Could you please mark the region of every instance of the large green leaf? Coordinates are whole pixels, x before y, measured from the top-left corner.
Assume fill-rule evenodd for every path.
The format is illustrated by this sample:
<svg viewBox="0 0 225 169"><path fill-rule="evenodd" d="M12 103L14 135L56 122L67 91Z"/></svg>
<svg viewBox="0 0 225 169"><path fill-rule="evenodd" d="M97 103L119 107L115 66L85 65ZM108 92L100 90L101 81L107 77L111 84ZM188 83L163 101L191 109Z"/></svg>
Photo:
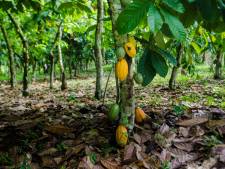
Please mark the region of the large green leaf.
<svg viewBox="0 0 225 169"><path fill-rule="evenodd" d="M183 13L185 10L183 4L179 1L181 0L162 0L163 3L170 8L176 11L176 12Z"/></svg>
<svg viewBox="0 0 225 169"><path fill-rule="evenodd" d="M166 77L166 76L168 72L168 67L164 58L159 54L153 51L151 51L151 57L152 65L158 74L162 77Z"/></svg>
<svg viewBox="0 0 225 169"><path fill-rule="evenodd" d="M136 28L142 19L143 19L147 12L150 4L150 1L148 0L134 0L132 4L131 2L120 14L117 20L116 25L117 30L119 34L124 34L130 32L135 28Z"/></svg>
<svg viewBox="0 0 225 169"><path fill-rule="evenodd" d="M174 65L177 65L177 62L175 57L170 54L170 53L165 50L161 49L157 47L154 47L153 50L164 57L167 61Z"/></svg>
<svg viewBox="0 0 225 169"><path fill-rule="evenodd" d="M186 34L185 29L183 25L180 21L176 16L174 16L165 10L163 9L160 10L160 11L164 17L165 23L169 26L170 30L175 38L179 40L184 40L186 36Z"/></svg>
<svg viewBox="0 0 225 169"><path fill-rule="evenodd" d="M152 65L151 60L151 54L149 49L147 48L146 48L143 54L143 55L139 61L138 66L137 64L137 69L138 73L141 73L143 77L143 81L142 85L145 86L147 86L154 78L156 74L156 72Z"/></svg>
<svg viewBox="0 0 225 169"><path fill-rule="evenodd" d="M159 11L152 2L151 4L150 2L150 6L148 12L148 23L150 27L150 30L154 33L158 32L161 28L163 24L163 20Z"/></svg>

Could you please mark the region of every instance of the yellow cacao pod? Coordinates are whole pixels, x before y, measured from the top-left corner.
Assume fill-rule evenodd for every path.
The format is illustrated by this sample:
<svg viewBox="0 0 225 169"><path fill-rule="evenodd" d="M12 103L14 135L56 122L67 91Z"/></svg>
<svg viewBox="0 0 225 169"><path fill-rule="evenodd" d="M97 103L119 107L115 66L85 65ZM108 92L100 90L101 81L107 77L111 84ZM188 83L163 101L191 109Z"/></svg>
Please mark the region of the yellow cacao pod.
<svg viewBox="0 0 225 169"><path fill-rule="evenodd" d="M129 57L134 57L136 54L136 49L133 43L129 42L127 42L124 46L126 52Z"/></svg>
<svg viewBox="0 0 225 169"><path fill-rule="evenodd" d="M135 38L131 36L128 37L128 42L131 42L134 46L135 47L136 47L136 43L137 45Z"/></svg>
<svg viewBox="0 0 225 169"><path fill-rule="evenodd" d="M146 114L145 113L141 108L137 107L135 110L135 120L138 124L139 123L143 122L146 118Z"/></svg>
<svg viewBox="0 0 225 169"><path fill-rule="evenodd" d="M125 80L128 74L128 65L126 60L124 59L122 59L118 61L116 65L116 75L120 81L121 81Z"/></svg>
<svg viewBox="0 0 225 169"><path fill-rule="evenodd" d="M126 127L122 125L119 125L116 130L116 138L117 144L121 146L125 146L127 144L128 138L128 133Z"/></svg>

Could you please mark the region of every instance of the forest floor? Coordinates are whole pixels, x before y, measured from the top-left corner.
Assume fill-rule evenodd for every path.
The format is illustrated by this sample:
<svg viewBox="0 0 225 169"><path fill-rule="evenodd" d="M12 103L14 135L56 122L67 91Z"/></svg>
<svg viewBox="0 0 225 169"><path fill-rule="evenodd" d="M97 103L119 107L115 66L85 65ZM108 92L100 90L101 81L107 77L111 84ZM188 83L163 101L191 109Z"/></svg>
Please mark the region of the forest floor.
<svg viewBox="0 0 225 169"><path fill-rule="evenodd" d="M225 168L225 80L215 81L210 78L197 80L185 79L179 81L179 86L175 91L170 91L167 86L167 81L156 78L152 84L147 87L136 86L136 97L137 105L142 108L149 115L151 119L147 120L142 124L137 124L127 146L121 148L116 145L115 138L115 133L116 125L109 122L106 116L109 105L115 101L116 92L113 78L111 78L107 92L105 101L106 105L102 106L102 102L93 98L95 85L95 78L83 78L68 81L68 90L60 92L60 83L56 82L54 89L49 90L47 82L34 82L29 86L31 95L25 99L21 95L21 86L17 86L15 90L10 90L9 86L4 84L0 84L0 169L11 168L29 169L27 168L38 169L48 168L67 169L83 168L86 169L118 169L122 168L131 169L137 169L141 168L152 169L188 168L189 169L208 169L213 168L220 169Z"/></svg>

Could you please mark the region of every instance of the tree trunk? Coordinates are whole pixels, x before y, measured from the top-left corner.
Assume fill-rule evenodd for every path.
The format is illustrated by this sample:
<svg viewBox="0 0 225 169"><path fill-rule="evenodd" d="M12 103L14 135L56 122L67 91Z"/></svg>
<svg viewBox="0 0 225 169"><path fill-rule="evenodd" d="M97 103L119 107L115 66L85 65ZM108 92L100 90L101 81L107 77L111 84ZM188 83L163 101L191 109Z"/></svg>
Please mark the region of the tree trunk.
<svg viewBox="0 0 225 169"><path fill-rule="evenodd" d="M173 67L171 75L169 82L169 88L171 89L175 89L176 87L176 80L179 69L181 64L182 58L182 46L180 43L177 47L176 51L176 55L177 65Z"/></svg>
<svg viewBox="0 0 225 169"><path fill-rule="evenodd" d="M27 96L29 95L28 90L28 65L29 55L29 51L28 42L20 26L11 14L7 11L6 11L11 21L14 25L16 29L16 31L18 34L22 42L23 46L23 63L24 61L23 66L24 70L23 75L23 90L22 92L23 96Z"/></svg>
<svg viewBox="0 0 225 169"><path fill-rule="evenodd" d="M61 90L63 90L67 89L67 85L66 80L65 71L63 63L62 53L61 46L60 42L62 38L62 31L63 33L62 28L62 24L60 24L59 27L58 42L58 50L59 62L61 74L61 82L62 82L61 86Z"/></svg>
<svg viewBox="0 0 225 169"><path fill-rule="evenodd" d="M125 59L127 60L129 70L127 79L122 82L120 82L120 93L119 91L120 99L119 101L120 105L121 116L120 119L120 123L126 123L127 128L128 127L130 133L133 130L134 126L135 101L134 94L134 84L133 80L134 64L134 60L126 55ZM122 5L124 4L121 4L120 0L108 0L108 1L112 23L113 35L114 35L115 45L116 48L123 47L124 45L127 41L127 35L119 35L117 31L116 30L116 21L119 14L122 10Z"/></svg>
<svg viewBox="0 0 225 169"><path fill-rule="evenodd" d="M217 52L215 63L216 64L215 67L214 79L221 79L222 77L222 59L221 48L219 48Z"/></svg>
<svg viewBox="0 0 225 169"><path fill-rule="evenodd" d="M57 33L56 33L54 41L52 47L50 51L50 89L54 88L53 87L54 79L55 74L54 76L55 71L54 73L55 68L54 70L55 64L54 65L55 59L53 49L54 51L54 47L55 48L59 33L59 28L60 28L62 23L59 24L61 25L59 25Z"/></svg>
<svg viewBox="0 0 225 169"><path fill-rule="evenodd" d="M10 82L11 88L14 88L15 86L16 80L15 73L14 58L14 54L12 46L7 33L4 27L2 26L4 25L0 25L1 31L2 29L3 36L5 40L8 50L9 60L10 76Z"/></svg>
<svg viewBox="0 0 225 169"><path fill-rule="evenodd" d="M96 76L96 85L95 96L97 99L101 99L102 97L102 92L103 74L103 66L102 45L102 39L103 25L104 9L103 0L97 0L97 6L98 10L97 15L97 25L95 35L95 54Z"/></svg>

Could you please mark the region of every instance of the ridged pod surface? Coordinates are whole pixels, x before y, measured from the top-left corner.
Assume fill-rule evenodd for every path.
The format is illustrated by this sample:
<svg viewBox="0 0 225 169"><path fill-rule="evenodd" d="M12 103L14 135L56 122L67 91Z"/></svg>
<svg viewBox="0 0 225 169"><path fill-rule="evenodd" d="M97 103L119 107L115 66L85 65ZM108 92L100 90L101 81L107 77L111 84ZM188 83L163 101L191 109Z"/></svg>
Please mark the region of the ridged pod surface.
<svg viewBox="0 0 225 169"><path fill-rule="evenodd" d="M121 81L125 80L128 74L128 64L126 60L124 59L122 59L118 61L116 65L116 75L120 81Z"/></svg>
<svg viewBox="0 0 225 169"><path fill-rule="evenodd" d="M107 115L107 116L110 121L114 121L118 119L119 117L119 109L120 111L119 106L118 104L113 104L110 109L110 110Z"/></svg>
<svg viewBox="0 0 225 169"><path fill-rule="evenodd" d="M141 108L137 107L135 110L135 120L138 124L139 123L143 122L146 118L146 114L145 113Z"/></svg>
<svg viewBox="0 0 225 169"><path fill-rule="evenodd" d="M116 53L117 57L119 60L125 57L126 53L123 47L119 47L118 49L117 47Z"/></svg>
<svg viewBox="0 0 225 169"><path fill-rule="evenodd" d="M126 127L122 125L119 125L116 130L116 138L117 144L121 146L125 146L127 144L128 138L128 133Z"/></svg>
<svg viewBox="0 0 225 169"><path fill-rule="evenodd" d="M133 79L134 77L135 82L138 84L142 84L143 82L143 76L139 73L135 73Z"/></svg>
<svg viewBox="0 0 225 169"><path fill-rule="evenodd" d="M129 57L134 57L136 54L136 49L134 44L130 42L127 42L124 46L126 52Z"/></svg>
<svg viewBox="0 0 225 169"><path fill-rule="evenodd" d="M135 38L131 36L128 37L128 42L131 42L134 46L135 47L136 47L136 43L137 45Z"/></svg>

